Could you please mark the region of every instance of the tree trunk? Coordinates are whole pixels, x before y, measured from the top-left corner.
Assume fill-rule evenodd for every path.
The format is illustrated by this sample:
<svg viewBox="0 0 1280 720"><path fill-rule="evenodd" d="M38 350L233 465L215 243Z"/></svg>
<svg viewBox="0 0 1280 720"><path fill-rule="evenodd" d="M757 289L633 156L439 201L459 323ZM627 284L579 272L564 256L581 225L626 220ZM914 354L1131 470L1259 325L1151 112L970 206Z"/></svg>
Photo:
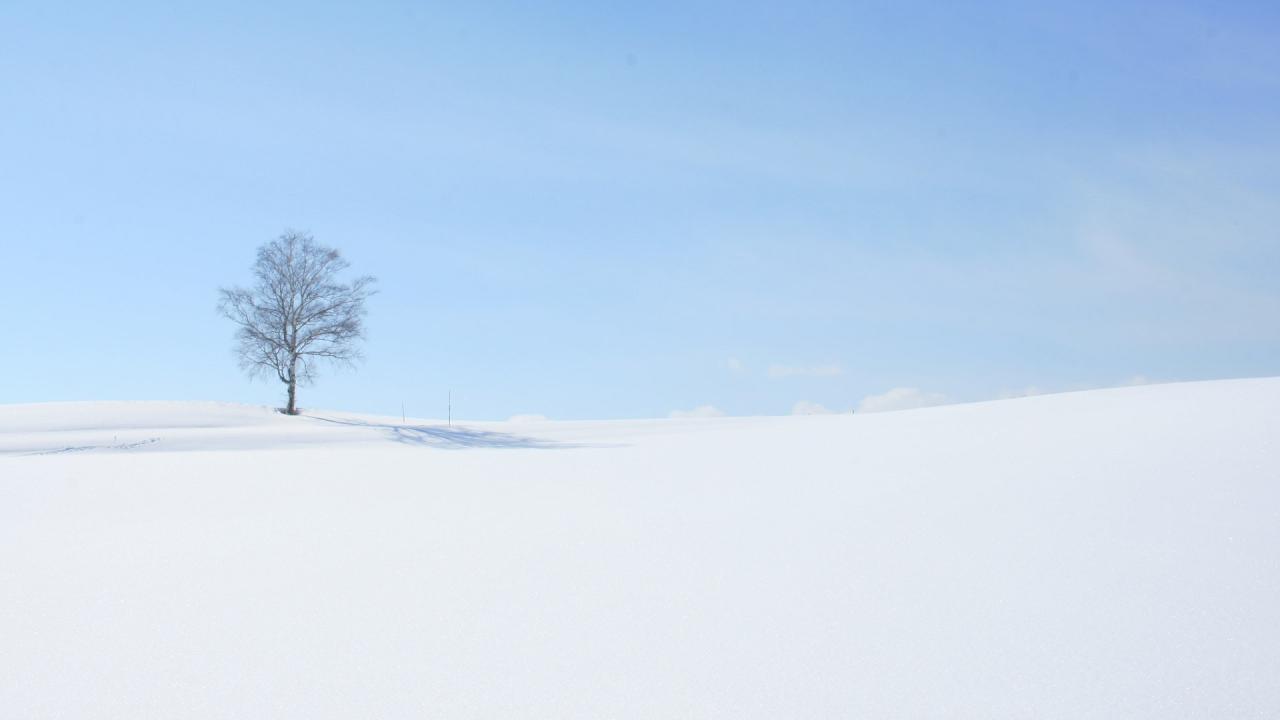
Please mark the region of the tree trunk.
<svg viewBox="0 0 1280 720"><path fill-rule="evenodd" d="M297 363L295 359L291 365L288 377L288 401L286 410L286 414L291 415L297 415L296 399L297 374L296 369Z"/></svg>

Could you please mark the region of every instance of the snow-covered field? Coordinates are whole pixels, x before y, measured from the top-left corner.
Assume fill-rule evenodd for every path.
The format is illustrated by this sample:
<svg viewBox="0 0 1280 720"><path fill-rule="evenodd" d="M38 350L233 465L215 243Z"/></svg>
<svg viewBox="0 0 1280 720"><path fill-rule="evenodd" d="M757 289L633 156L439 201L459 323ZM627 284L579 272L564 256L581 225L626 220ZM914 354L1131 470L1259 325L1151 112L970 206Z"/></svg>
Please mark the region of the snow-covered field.
<svg viewBox="0 0 1280 720"><path fill-rule="evenodd" d="M1280 378L1136 387L873 415L592 422L438 423L326 413L290 419L256 407L192 403L89 403L0 406L0 718L1280 718Z"/></svg>

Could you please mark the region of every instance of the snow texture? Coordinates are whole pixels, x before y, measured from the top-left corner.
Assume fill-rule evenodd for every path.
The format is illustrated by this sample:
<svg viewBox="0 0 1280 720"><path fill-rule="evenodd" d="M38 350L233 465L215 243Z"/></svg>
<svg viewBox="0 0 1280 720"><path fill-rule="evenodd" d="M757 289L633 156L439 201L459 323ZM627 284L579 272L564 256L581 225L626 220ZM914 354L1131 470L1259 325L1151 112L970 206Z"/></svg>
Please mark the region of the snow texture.
<svg viewBox="0 0 1280 720"><path fill-rule="evenodd" d="M1280 718L1280 378L1134 387L871 415L453 424L328 413L286 418L264 408L198 403L84 403L0 406L0 716L15 718L1072 718Z"/></svg>

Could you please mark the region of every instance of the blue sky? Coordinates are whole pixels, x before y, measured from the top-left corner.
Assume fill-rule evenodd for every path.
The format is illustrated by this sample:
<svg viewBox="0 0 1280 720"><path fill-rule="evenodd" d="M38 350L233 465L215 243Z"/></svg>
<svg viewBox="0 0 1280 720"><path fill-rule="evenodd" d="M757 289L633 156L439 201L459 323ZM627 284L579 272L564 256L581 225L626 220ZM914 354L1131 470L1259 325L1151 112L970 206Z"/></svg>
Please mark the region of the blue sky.
<svg viewBox="0 0 1280 720"><path fill-rule="evenodd" d="M106 399L204 399L280 404L281 385L245 380L232 358L232 327L214 313L217 286L246 282L255 247L289 227L308 230L382 283L370 307L367 359L357 372L330 372L300 394L302 406L438 416L450 388L458 414L481 419L531 413L566 419L656 416L708 405L730 414L787 414L800 401L844 411L896 387L957 401L1152 380L1184 380L1280 374L1280 10L1271 3L983 3L642 3L621 9L610 4L234 3L5 3L0 8L0 299L7 325L0 367L0 402Z"/></svg>

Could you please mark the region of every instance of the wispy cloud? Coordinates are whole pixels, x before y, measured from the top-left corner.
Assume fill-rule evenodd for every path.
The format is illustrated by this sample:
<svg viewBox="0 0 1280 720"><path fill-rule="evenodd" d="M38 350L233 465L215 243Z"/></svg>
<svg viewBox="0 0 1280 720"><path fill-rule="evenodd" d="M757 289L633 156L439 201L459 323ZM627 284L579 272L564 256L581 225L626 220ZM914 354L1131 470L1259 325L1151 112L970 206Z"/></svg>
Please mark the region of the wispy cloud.
<svg viewBox="0 0 1280 720"><path fill-rule="evenodd" d="M835 364L813 366L797 366L771 365L768 370L768 377L776 379L795 377L831 377L843 375L843 368Z"/></svg>
<svg viewBox="0 0 1280 720"><path fill-rule="evenodd" d="M796 402L792 409L792 415L825 415L834 414L837 412L818 403L805 400Z"/></svg>
<svg viewBox="0 0 1280 720"><path fill-rule="evenodd" d="M857 413L868 413L894 411L920 408L945 404L950 400L943 394L926 392L916 388L904 388L893 388L885 393L864 397L857 407Z"/></svg>
<svg viewBox="0 0 1280 720"><path fill-rule="evenodd" d="M712 405L702 405L696 407L691 410L674 410L669 413L669 417L678 419L697 418L709 418L725 416L726 413Z"/></svg>
<svg viewBox="0 0 1280 720"><path fill-rule="evenodd" d="M1065 392L1072 392L1138 386L1158 383L1163 381L1152 379L1140 373L1112 383L1098 384L1078 384L1055 388L1045 388L1037 386L1029 386L1019 389L1006 389L999 392L995 399L1010 399Z"/></svg>
<svg viewBox="0 0 1280 720"><path fill-rule="evenodd" d="M997 395L997 399L1012 399L1035 396L1045 394L1047 391L1037 386L1029 386L1019 389L1009 389L1003 390Z"/></svg>

